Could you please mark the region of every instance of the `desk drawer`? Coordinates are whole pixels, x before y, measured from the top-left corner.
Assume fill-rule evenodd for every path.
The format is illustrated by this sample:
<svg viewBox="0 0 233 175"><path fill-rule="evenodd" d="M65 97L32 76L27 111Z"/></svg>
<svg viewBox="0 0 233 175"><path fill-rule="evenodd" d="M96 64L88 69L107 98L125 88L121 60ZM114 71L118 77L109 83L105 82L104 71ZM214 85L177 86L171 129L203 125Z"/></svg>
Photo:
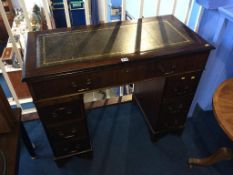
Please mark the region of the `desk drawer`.
<svg viewBox="0 0 233 175"><path fill-rule="evenodd" d="M162 59L148 60L141 62L124 63L120 65L110 67L110 66L102 70L99 69L95 71L84 72L80 73L69 74L58 76L52 77L43 81L33 82L32 81L31 86L33 91L34 97L38 100L46 98L61 96L69 94L82 93L92 90L120 85L134 82L161 76L169 76L189 71L196 70L202 70L206 59L204 54L200 55L195 55L190 57L183 56L171 58Z"/></svg>
<svg viewBox="0 0 233 175"><path fill-rule="evenodd" d="M79 119L83 119L85 116L83 106L83 100L81 97L77 96L73 97L75 98L69 97L71 98L64 98L53 100L47 100L42 103L39 103L35 102L41 120L47 125L65 122L71 120Z"/></svg>
<svg viewBox="0 0 233 175"><path fill-rule="evenodd" d="M47 131L49 138L50 141L52 142L59 143L57 142L65 143L68 141L76 140L85 138L89 137L86 121L84 118L83 120L68 122L53 126L47 126Z"/></svg>
<svg viewBox="0 0 233 175"><path fill-rule="evenodd" d="M38 82L34 82L32 85L33 91L37 100L46 98L62 96L64 95L76 93L80 93L86 91L90 89L92 83L92 79L90 79L90 75L89 74L83 75L82 74L80 75L76 74L78 75L71 75L63 76L53 77L50 79L43 81Z"/></svg>
<svg viewBox="0 0 233 175"><path fill-rule="evenodd" d="M160 131L160 132L164 132L174 130L176 130L182 127L184 127L187 116L187 112L181 112L167 116L166 117L162 115L163 116L160 116L159 120L158 120L156 129Z"/></svg>
<svg viewBox="0 0 233 175"><path fill-rule="evenodd" d="M189 95L177 97L171 98L163 98L160 108L160 115L164 116L175 115L178 113L183 113L188 112L188 110L191 104L193 98L193 94L189 94Z"/></svg>
<svg viewBox="0 0 233 175"><path fill-rule="evenodd" d="M166 78L166 81L164 93L164 97L168 98L169 97L177 97L195 93L199 80L201 76L202 71L197 71L199 72L194 72L177 75L169 77Z"/></svg>
<svg viewBox="0 0 233 175"><path fill-rule="evenodd" d="M184 125L189 108L192 101L193 95L191 94L189 95L188 95L176 98L164 99L160 107L159 116L158 120L157 121L156 128L162 131L174 129Z"/></svg>
<svg viewBox="0 0 233 175"><path fill-rule="evenodd" d="M57 156L64 156L78 154L85 152L91 151L92 150L89 138L85 138L87 139L77 140L68 141L65 143L52 143L51 145L53 149L54 155Z"/></svg>
<svg viewBox="0 0 233 175"><path fill-rule="evenodd" d="M45 98L56 97L70 94L83 93L87 91L104 88L116 86L125 84L150 78L155 76L159 76L161 74L157 68L156 70L156 64L148 64L142 63L144 64L124 65L120 67L113 67L112 69L87 73L83 74L75 74L64 77L63 76L40 82L36 82L32 84L34 95L35 93L36 100L44 99Z"/></svg>

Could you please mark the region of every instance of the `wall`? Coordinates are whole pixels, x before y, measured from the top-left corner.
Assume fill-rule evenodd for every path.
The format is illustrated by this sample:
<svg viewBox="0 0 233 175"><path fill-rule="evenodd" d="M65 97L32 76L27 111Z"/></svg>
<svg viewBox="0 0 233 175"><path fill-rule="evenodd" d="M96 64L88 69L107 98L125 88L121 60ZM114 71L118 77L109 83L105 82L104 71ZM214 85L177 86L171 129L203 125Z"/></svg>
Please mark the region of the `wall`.
<svg viewBox="0 0 233 175"><path fill-rule="evenodd" d="M103 0L98 0L98 5L99 19L101 21L105 21L104 16L104 4Z"/></svg>
<svg viewBox="0 0 233 175"><path fill-rule="evenodd" d="M220 44L211 53L202 76L195 96L192 106L190 110L189 115L191 115L194 108L197 103L205 110L212 110L212 98L215 91L218 86L222 82L226 79L233 77L233 38L233 22L227 24L225 28L224 33L221 37ZM213 38L216 31L217 27L220 17L220 15L217 9L205 9L203 15L198 33L205 39L211 43L213 43ZM232 1L226 3L229 5L233 5Z"/></svg>
<svg viewBox="0 0 233 175"><path fill-rule="evenodd" d="M156 11L157 7L156 0L144 0L144 7L143 16L146 17L156 16ZM140 0L126 0L126 10L133 16L137 19L139 16L140 4ZM184 9L187 10L188 6L188 1L186 0L178 0L177 3L175 14L175 15L179 20L184 21L185 16L184 13ZM164 15L171 14L174 0L162 0L160 6L159 16L160 15Z"/></svg>

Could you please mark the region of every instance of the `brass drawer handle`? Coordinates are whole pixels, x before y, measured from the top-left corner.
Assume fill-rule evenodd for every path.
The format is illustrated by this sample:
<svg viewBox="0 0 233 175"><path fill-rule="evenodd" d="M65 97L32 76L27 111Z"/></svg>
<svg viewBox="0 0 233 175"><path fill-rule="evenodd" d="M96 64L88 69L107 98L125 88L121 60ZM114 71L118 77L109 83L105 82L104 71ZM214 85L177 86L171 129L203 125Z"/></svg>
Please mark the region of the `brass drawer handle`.
<svg viewBox="0 0 233 175"><path fill-rule="evenodd" d="M76 82L71 82L71 86L74 88L77 88L78 86Z"/></svg>
<svg viewBox="0 0 233 175"><path fill-rule="evenodd" d="M65 107L60 107L56 110L58 111L62 111L66 109Z"/></svg>
<svg viewBox="0 0 233 175"><path fill-rule="evenodd" d="M158 71L159 69L161 73L165 75L170 75L175 73L175 71L176 67L174 66L171 67L173 68L169 69L171 70L167 72L163 69L165 68L161 66L163 65L159 65L158 67Z"/></svg>
<svg viewBox="0 0 233 175"><path fill-rule="evenodd" d="M70 109L67 109L66 112L66 114L70 115L74 112Z"/></svg>
<svg viewBox="0 0 233 175"><path fill-rule="evenodd" d="M172 71L166 72L165 71L164 75L170 75L175 73L175 71L173 69Z"/></svg>
<svg viewBox="0 0 233 175"><path fill-rule="evenodd" d="M129 69L123 69L122 72L125 73L129 73Z"/></svg>
<svg viewBox="0 0 233 175"><path fill-rule="evenodd" d="M78 88L78 83L74 82L71 82L71 86L74 88ZM85 84L87 85L91 85L92 84L92 80L88 78L88 80L87 78Z"/></svg>
<svg viewBox="0 0 233 175"><path fill-rule="evenodd" d="M182 75L181 80L185 80L186 78L187 77L183 76Z"/></svg>
<svg viewBox="0 0 233 175"><path fill-rule="evenodd" d="M52 116L54 118L58 117L58 115L55 111L54 113L53 111Z"/></svg>
<svg viewBox="0 0 233 175"><path fill-rule="evenodd" d="M71 131L71 133L76 133L77 131L77 129L73 128Z"/></svg>
<svg viewBox="0 0 233 175"><path fill-rule="evenodd" d="M62 131L58 131L57 134L62 137L65 135Z"/></svg>
<svg viewBox="0 0 233 175"><path fill-rule="evenodd" d="M191 76L191 80L197 79L196 78L196 76Z"/></svg>
<svg viewBox="0 0 233 175"><path fill-rule="evenodd" d="M92 83L91 79L88 78L86 81L86 85L91 85Z"/></svg>
<svg viewBox="0 0 233 175"><path fill-rule="evenodd" d="M73 150L69 152L71 153L75 153L80 150L75 149L77 150Z"/></svg>
<svg viewBox="0 0 233 175"><path fill-rule="evenodd" d="M88 88L82 88L84 89L79 89L78 92L82 92L87 91L90 89Z"/></svg>
<svg viewBox="0 0 233 175"><path fill-rule="evenodd" d="M160 64L157 66L158 70L160 70L162 74L166 75L170 75L175 73L176 67L176 65L172 64L174 65L169 65L170 68L166 70L166 67L168 67ZM167 71L169 72L166 72Z"/></svg>
<svg viewBox="0 0 233 175"><path fill-rule="evenodd" d="M75 137L74 133L73 135L69 135L64 137L65 139L69 139Z"/></svg>

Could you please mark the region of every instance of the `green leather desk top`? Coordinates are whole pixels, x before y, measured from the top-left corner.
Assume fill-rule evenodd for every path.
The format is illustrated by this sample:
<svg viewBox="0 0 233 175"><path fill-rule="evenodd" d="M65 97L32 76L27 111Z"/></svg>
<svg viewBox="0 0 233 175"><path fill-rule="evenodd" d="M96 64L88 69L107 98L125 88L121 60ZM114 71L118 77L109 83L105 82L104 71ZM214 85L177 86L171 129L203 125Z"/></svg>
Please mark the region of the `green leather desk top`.
<svg viewBox="0 0 233 175"><path fill-rule="evenodd" d="M193 41L187 35L183 34L176 29L170 22L165 20L166 21L152 21L144 23L136 23L125 25L121 25L117 24L113 26L104 28L89 30L81 31L61 32L50 34L43 34L38 36L38 51L37 55L41 58L38 66L40 67L66 63L67 62L82 61L95 59L108 58L112 56L127 54L152 50L164 47L167 47L175 45L186 45ZM161 33L157 33L158 30Z"/></svg>

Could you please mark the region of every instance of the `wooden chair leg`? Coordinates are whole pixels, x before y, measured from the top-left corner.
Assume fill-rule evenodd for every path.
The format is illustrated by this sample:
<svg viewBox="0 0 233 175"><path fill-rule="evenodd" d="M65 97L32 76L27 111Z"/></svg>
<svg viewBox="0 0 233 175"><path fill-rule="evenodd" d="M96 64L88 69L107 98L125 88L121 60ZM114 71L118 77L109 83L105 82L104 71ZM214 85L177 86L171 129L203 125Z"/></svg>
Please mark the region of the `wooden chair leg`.
<svg viewBox="0 0 233 175"><path fill-rule="evenodd" d="M36 155L34 149L33 144L32 144L30 139L22 122L20 122L20 127L21 137L24 143L27 150L31 156L32 159L35 159L36 157Z"/></svg>
<svg viewBox="0 0 233 175"><path fill-rule="evenodd" d="M191 169L192 166L209 166L214 164L220 161L225 160L229 160L233 159L233 150L229 148L223 147L219 149L215 152L215 153L207 157L203 158L189 158L188 161L188 165Z"/></svg>

